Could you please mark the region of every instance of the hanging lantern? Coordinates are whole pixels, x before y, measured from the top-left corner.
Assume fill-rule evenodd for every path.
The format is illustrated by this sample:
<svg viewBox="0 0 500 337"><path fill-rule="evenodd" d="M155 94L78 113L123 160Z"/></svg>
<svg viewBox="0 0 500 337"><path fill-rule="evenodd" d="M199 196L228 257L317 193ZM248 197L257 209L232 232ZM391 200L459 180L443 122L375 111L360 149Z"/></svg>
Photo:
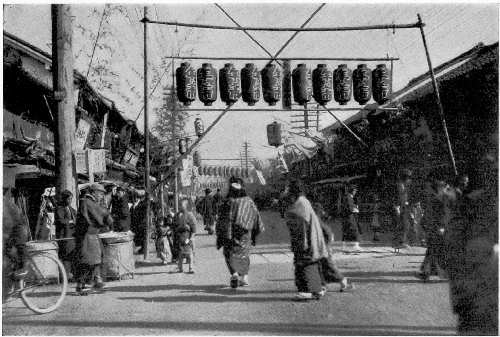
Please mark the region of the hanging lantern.
<svg viewBox="0 0 500 337"><path fill-rule="evenodd" d="M225 166L224 169L224 175L225 177L229 177L230 175L230 168L227 166Z"/></svg>
<svg viewBox="0 0 500 337"><path fill-rule="evenodd" d="M348 68L346 64L341 64L333 73L334 92L334 96L335 100L341 105L346 105L351 98L351 94L352 72Z"/></svg>
<svg viewBox="0 0 500 337"><path fill-rule="evenodd" d="M312 78L310 68L309 70L305 64L299 64L292 73L292 84L294 100L299 104L303 105L310 101L312 94Z"/></svg>
<svg viewBox="0 0 500 337"><path fill-rule="evenodd" d="M236 169L235 167L231 167L230 170L230 176L234 177L236 173Z"/></svg>
<svg viewBox="0 0 500 337"><path fill-rule="evenodd" d="M199 175L203 175L203 167L199 166L198 169L198 173Z"/></svg>
<svg viewBox="0 0 500 337"><path fill-rule="evenodd" d="M367 103L371 98L372 73L370 69L368 68L366 64L359 64L357 68L353 73L353 86L354 98L359 104L363 105Z"/></svg>
<svg viewBox="0 0 500 337"><path fill-rule="evenodd" d="M196 73L194 69L190 65L188 62L183 62L180 67L176 69L176 83L177 95L180 102L181 102L186 106L190 106L191 102L195 100L196 96Z"/></svg>
<svg viewBox="0 0 500 337"><path fill-rule="evenodd" d="M179 145L178 143L179 152L181 155L187 152L187 147L186 140L185 138L181 138L180 140L179 138Z"/></svg>
<svg viewBox="0 0 500 337"><path fill-rule="evenodd" d="M242 100L250 106L254 106L256 102L258 102L260 98L260 87L261 83L258 68L252 63L248 63L241 71L241 78Z"/></svg>
<svg viewBox="0 0 500 337"><path fill-rule="evenodd" d="M380 64L372 71L372 82L373 98L378 104L382 104L386 102L391 92L391 85L392 87L390 76L390 71L385 64Z"/></svg>
<svg viewBox="0 0 500 337"><path fill-rule="evenodd" d="M313 90L313 94L314 98L318 104L323 105L327 103L332 100L333 93L333 83L332 81L333 77L332 71L328 68L326 64L318 64L317 68L313 70L312 74Z"/></svg>
<svg viewBox="0 0 500 337"><path fill-rule="evenodd" d="M211 166L207 168L209 169L207 171L209 172L207 172L209 176L213 176L214 174L214 167Z"/></svg>
<svg viewBox="0 0 500 337"><path fill-rule="evenodd" d="M219 78L220 94L221 100L227 104L227 105L231 105L238 101L240 94L240 78L238 70L234 68L233 64L227 62L223 68L219 70Z"/></svg>
<svg viewBox="0 0 500 337"><path fill-rule="evenodd" d="M221 176L222 178L224 171L223 173L223 168L222 166L218 166L217 168L217 172L218 176Z"/></svg>
<svg viewBox="0 0 500 337"><path fill-rule="evenodd" d="M193 156L193 165L198 167L201 166L201 160L202 162L201 157L199 151L194 151Z"/></svg>
<svg viewBox="0 0 500 337"><path fill-rule="evenodd" d="M203 175L208 175L208 167L207 166L203 166L203 171L202 169Z"/></svg>
<svg viewBox="0 0 500 337"><path fill-rule="evenodd" d="M205 106L211 106L213 102L217 100L217 72L210 63L203 63L201 68L197 70L197 80L199 100L203 102Z"/></svg>
<svg viewBox="0 0 500 337"><path fill-rule="evenodd" d="M203 122L201 118L197 117L194 122L195 132L198 137L201 137L204 133L204 127Z"/></svg>
<svg viewBox="0 0 500 337"><path fill-rule="evenodd" d="M282 124L275 121L275 122L272 123L267 125L267 131L268 145L278 147L283 144L283 129Z"/></svg>
<svg viewBox="0 0 500 337"><path fill-rule="evenodd" d="M237 167L235 171L236 178L237 177L241 177L242 171L243 170L239 167Z"/></svg>
<svg viewBox="0 0 500 337"><path fill-rule="evenodd" d="M280 100L281 96L281 77L280 70L273 64L267 64L265 68L261 70L263 99L270 105L273 106Z"/></svg>

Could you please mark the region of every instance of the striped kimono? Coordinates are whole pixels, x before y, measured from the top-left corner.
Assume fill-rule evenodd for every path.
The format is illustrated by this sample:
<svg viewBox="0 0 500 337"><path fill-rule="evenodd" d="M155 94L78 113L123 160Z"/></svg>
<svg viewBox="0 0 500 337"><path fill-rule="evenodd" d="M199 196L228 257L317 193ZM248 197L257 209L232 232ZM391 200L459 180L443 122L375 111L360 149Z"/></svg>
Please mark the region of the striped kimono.
<svg viewBox="0 0 500 337"><path fill-rule="evenodd" d="M220 220L217 224L217 248L223 247L226 263L231 274L237 273L240 275L247 275L249 270L250 262L249 253L250 255L250 246L255 244L256 237L264 230L264 225L257 208L250 197L247 196L239 198L231 198L225 201L220 210Z"/></svg>

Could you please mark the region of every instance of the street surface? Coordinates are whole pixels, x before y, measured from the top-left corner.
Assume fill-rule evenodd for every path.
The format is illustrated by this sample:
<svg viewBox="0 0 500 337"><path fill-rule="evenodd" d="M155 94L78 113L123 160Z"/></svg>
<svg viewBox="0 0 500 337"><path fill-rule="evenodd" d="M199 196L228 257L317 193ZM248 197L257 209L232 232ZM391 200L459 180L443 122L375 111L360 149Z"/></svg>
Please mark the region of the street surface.
<svg viewBox="0 0 500 337"><path fill-rule="evenodd" d="M236 335L454 335L456 320L451 311L447 282L434 277L429 283L423 283L413 276L423 259L424 248L414 247L395 255L387 243L374 244L369 242L362 243L365 252L355 255L340 252L336 254L339 267L356 285L355 291L340 293L338 284L330 284L328 293L321 301L301 302L291 301L296 292L293 277L292 255L289 250L287 228L276 213L262 212L267 231L260 239L251 256L250 287L234 290L228 287L229 277L221 251L214 249L215 238L202 232L196 239L195 275L175 273L176 265L162 266L154 253L146 263L137 255L137 266L134 279L108 282L105 294L95 294L85 297L75 296L73 283L62 306L54 313L37 316L24 307L21 301L17 300L3 307L3 324L2 331L4 335ZM339 226L335 224L336 239L340 238Z"/></svg>

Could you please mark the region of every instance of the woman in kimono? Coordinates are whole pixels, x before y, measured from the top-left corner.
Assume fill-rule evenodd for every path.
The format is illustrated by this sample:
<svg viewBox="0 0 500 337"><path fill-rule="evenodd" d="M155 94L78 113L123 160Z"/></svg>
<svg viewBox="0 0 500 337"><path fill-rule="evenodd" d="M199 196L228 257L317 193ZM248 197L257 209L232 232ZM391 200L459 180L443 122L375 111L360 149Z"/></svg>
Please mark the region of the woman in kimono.
<svg viewBox="0 0 500 337"><path fill-rule="evenodd" d="M342 229L342 241L351 243L353 251L362 251L359 245L360 237L360 228L358 222L359 208L355 201L355 197L357 190L355 186L348 186L343 201L343 209L342 216L343 214Z"/></svg>
<svg viewBox="0 0 500 337"><path fill-rule="evenodd" d="M289 229L291 240L291 249L294 254L295 282L298 292L295 299L300 300L319 299L325 292L324 283L321 274L320 260L324 258L328 257L327 245L325 241L321 224L309 201L305 196L304 189L300 181L293 180L289 184L287 197L289 206L285 213L286 223Z"/></svg>
<svg viewBox="0 0 500 337"><path fill-rule="evenodd" d="M239 286L249 286L248 275L250 264L250 245L255 245L257 236L265 229L259 211L251 198L245 192L242 179L232 177L229 182L229 191L226 199L221 206L219 218L216 229L217 237L217 249L223 248L223 252L227 266L231 275L230 281L230 285L233 289Z"/></svg>

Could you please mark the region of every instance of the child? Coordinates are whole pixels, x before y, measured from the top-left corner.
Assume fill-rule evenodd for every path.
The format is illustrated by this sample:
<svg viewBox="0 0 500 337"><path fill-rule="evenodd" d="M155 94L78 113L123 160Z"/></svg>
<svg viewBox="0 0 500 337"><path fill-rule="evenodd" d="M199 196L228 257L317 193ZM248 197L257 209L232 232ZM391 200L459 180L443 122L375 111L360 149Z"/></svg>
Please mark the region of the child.
<svg viewBox="0 0 500 337"><path fill-rule="evenodd" d="M177 216L175 232L178 254L178 272L183 272L183 261L185 257L189 266L189 273L194 273L193 265L194 261L194 236L196 232L197 220L193 213L188 209L189 205L188 199L181 199L180 206L181 210Z"/></svg>
<svg viewBox="0 0 500 337"><path fill-rule="evenodd" d="M169 237L171 233L171 221L168 220L172 217L169 215L163 219L160 219L157 224L156 229L156 240L155 240L157 255L162 261L164 265L168 264L168 258L172 256L172 253L170 247Z"/></svg>

